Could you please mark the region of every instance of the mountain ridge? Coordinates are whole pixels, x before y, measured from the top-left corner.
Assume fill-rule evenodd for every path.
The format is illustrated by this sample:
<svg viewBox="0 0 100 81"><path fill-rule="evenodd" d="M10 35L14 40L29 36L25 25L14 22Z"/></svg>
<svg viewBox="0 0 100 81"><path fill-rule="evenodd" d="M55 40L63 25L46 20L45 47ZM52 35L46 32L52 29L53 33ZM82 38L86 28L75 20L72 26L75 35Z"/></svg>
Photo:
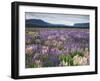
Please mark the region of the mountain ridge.
<svg viewBox="0 0 100 81"><path fill-rule="evenodd" d="M72 26L63 24L55 24L49 23L41 19L26 19L25 22L25 26L28 27L39 27L37 26L42 27L67 27L70 28L68 27L79 28L89 28L89 23L76 23Z"/></svg>

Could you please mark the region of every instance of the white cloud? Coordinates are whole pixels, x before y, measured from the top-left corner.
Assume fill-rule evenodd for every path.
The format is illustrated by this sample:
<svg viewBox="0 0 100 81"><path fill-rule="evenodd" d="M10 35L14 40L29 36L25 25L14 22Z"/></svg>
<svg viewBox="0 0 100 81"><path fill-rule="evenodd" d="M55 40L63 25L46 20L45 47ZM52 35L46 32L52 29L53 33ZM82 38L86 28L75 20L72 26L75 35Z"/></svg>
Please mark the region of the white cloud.
<svg viewBox="0 0 100 81"><path fill-rule="evenodd" d="M47 13L38 13L34 12L36 13L32 12L26 12L25 15L26 19L41 19L47 22L55 24L59 24L72 25L76 23L85 23L89 22L89 16L87 15L82 15L76 14L78 15L74 14L61 14Z"/></svg>

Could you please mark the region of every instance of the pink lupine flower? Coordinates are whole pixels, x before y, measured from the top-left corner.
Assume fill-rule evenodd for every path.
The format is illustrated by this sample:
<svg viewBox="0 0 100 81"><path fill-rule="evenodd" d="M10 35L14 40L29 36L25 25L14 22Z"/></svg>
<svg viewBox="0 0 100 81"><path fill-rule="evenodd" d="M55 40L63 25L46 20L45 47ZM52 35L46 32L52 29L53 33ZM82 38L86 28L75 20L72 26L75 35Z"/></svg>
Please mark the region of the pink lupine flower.
<svg viewBox="0 0 100 81"><path fill-rule="evenodd" d="M31 55L33 52L33 48L31 46L25 49L25 53Z"/></svg>

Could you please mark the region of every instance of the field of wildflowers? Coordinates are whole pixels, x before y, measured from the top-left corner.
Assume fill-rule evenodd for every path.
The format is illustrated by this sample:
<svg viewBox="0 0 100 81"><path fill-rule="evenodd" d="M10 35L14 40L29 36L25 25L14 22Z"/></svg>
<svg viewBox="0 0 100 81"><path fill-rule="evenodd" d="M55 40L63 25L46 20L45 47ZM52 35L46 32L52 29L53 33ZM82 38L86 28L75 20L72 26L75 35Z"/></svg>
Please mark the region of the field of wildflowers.
<svg viewBox="0 0 100 81"><path fill-rule="evenodd" d="M27 68L31 68L48 67L53 67L70 66L78 66L89 65L89 55L90 57L89 50L89 29L69 28L38 28L26 28L25 33L25 67Z"/></svg>

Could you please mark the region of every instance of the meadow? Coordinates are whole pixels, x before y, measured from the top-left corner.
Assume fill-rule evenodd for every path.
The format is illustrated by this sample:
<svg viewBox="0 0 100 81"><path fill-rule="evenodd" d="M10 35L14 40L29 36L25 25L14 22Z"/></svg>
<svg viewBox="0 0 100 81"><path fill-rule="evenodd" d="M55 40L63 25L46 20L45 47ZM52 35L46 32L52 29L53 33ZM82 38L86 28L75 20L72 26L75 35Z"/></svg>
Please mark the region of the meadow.
<svg viewBox="0 0 100 81"><path fill-rule="evenodd" d="M26 28L25 31L25 67L28 68L32 68L49 67L56 67L79 66L89 65L90 63L90 55L89 50L90 52L89 45L89 29L71 28Z"/></svg>

